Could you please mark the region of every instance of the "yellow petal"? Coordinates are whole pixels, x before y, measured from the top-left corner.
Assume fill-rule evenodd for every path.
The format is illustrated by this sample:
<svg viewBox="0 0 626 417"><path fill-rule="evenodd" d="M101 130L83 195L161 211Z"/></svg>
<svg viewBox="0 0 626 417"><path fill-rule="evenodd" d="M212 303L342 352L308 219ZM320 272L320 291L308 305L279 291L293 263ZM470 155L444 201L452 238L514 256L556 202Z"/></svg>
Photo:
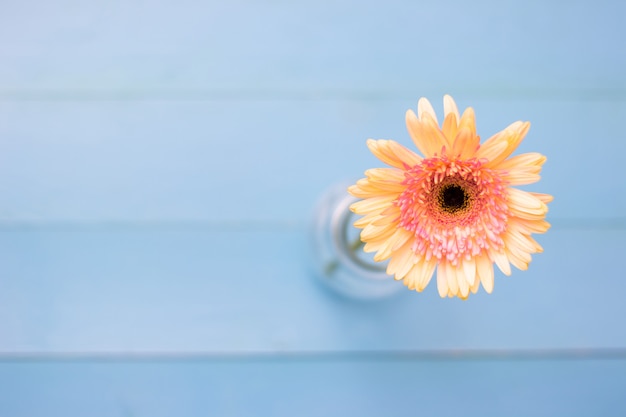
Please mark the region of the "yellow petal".
<svg viewBox="0 0 626 417"><path fill-rule="evenodd" d="M349 187L348 192L354 196L361 199L384 196L398 195L406 189L406 187L400 183L391 181L374 181L367 179L359 179L356 184Z"/></svg>
<svg viewBox="0 0 626 417"><path fill-rule="evenodd" d="M463 272L465 279L469 285L474 285L476 278L476 261L472 258L468 260L464 259L461 260L462 264Z"/></svg>
<svg viewBox="0 0 626 417"><path fill-rule="evenodd" d="M533 183L538 181L540 178L539 174L542 166L546 162L546 157L538 153L526 153L513 157L501 162L496 169L502 170L501 177L511 185L524 185Z"/></svg>
<svg viewBox="0 0 626 417"><path fill-rule="evenodd" d="M412 166L419 164L422 158L412 151L392 140L378 140L368 139L367 145L370 150L378 159L391 166L401 169L405 169L407 165Z"/></svg>
<svg viewBox="0 0 626 417"><path fill-rule="evenodd" d="M518 121L513 123L506 128L492 136L483 143L478 154L487 153L491 156L486 159L492 160L494 159L504 152L505 152L508 147L509 142L508 138L513 135L514 135L521 126L521 122ZM495 148L499 150L497 153L490 148Z"/></svg>
<svg viewBox="0 0 626 417"><path fill-rule="evenodd" d="M423 272L423 263L419 262L412 266L408 273L404 276L403 281L404 285L405 285L411 290L416 290L420 292L424 289L419 289L419 283L421 276Z"/></svg>
<svg viewBox="0 0 626 417"><path fill-rule="evenodd" d="M475 279L474 283L471 285L470 290L471 292L475 294L478 290L480 286L481 282L480 279Z"/></svg>
<svg viewBox="0 0 626 417"><path fill-rule="evenodd" d="M514 188L507 188L507 199L509 203L509 207L512 214L518 217L531 220L536 219L540 219L544 217L548 210L546 205L537 197L525 191Z"/></svg>
<svg viewBox="0 0 626 417"><path fill-rule="evenodd" d="M428 115L434 120L436 124L438 124L437 117L435 112L429 100L424 97L423 97L419 99L418 104L418 116L421 121L422 119L423 121L424 115Z"/></svg>
<svg viewBox="0 0 626 417"><path fill-rule="evenodd" d="M488 143L486 142L480 146L476 153L476 158L481 159L489 161L496 158L501 154L506 151L509 143L502 141L495 141Z"/></svg>
<svg viewBox="0 0 626 417"><path fill-rule="evenodd" d="M465 299L469 296L470 286L465 276L464 271L461 266L457 267L452 267L454 268L459 290L457 295L461 298Z"/></svg>
<svg viewBox="0 0 626 417"><path fill-rule="evenodd" d="M494 275L493 266L486 255L482 254L481 256L476 257L477 272L480 278L480 282L487 293L492 293L494 285Z"/></svg>
<svg viewBox="0 0 626 417"><path fill-rule="evenodd" d="M510 230L505 236L505 243L507 247L512 247L520 249L528 253L535 253L542 249L530 236L524 235L516 231Z"/></svg>
<svg viewBox="0 0 626 417"><path fill-rule="evenodd" d="M515 228L526 234L537 233L541 234L546 232L552 226L548 222L542 219L536 220L532 220L524 219L516 217L511 217L509 220L509 227Z"/></svg>
<svg viewBox="0 0 626 417"><path fill-rule="evenodd" d="M385 182L383 181L397 182L401 182L405 180L404 171L396 168L373 168L365 171L365 174L368 179L372 181Z"/></svg>
<svg viewBox="0 0 626 417"><path fill-rule="evenodd" d="M443 298L447 296L448 292L448 283L447 278L444 271L444 267L441 263L437 268L437 284L438 292L441 298Z"/></svg>
<svg viewBox="0 0 626 417"><path fill-rule="evenodd" d="M414 237L413 233L401 227L398 227L397 236L396 238L397 240L392 249L395 251L398 250L408 242Z"/></svg>
<svg viewBox="0 0 626 417"><path fill-rule="evenodd" d="M378 241L367 242L363 247L363 251L367 253L377 252L380 248L385 242L385 240L376 240Z"/></svg>
<svg viewBox="0 0 626 417"><path fill-rule="evenodd" d="M388 145L390 150L395 154L398 159L405 163L409 166L414 166L420 163L422 159L419 155L400 144L394 141L389 141ZM403 169L407 168L403 166Z"/></svg>
<svg viewBox="0 0 626 417"><path fill-rule="evenodd" d="M361 232L361 239L365 241L373 240L379 238L390 236L395 232L396 228L394 225L376 226L372 224L368 224Z"/></svg>
<svg viewBox="0 0 626 417"><path fill-rule="evenodd" d="M496 167L509 156L519 145L527 133L530 127L530 122L519 122L519 121L512 124L501 132L495 135L484 143L481 148L484 146L489 147L491 143L490 141L507 144L501 152L491 156L488 163L484 166L491 168Z"/></svg>
<svg viewBox="0 0 626 417"><path fill-rule="evenodd" d="M350 210L358 214L366 214L376 212L380 212L390 206L397 197L393 196L385 196L368 198L364 200L354 203L350 206Z"/></svg>
<svg viewBox="0 0 626 417"><path fill-rule="evenodd" d="M446 94L443 99L444 109L444 114L447 118L450 114L454 115L455 119L458 121L460 118L460 114L457 106L454 100L451 96Z"/></svg>
<svg viewBox="0 0 626 417"><path fill-rule="evenodd" d="M511 272L510 265L507 257L505 253L504 252L500 252L492 251L490 253L494 261L498 267L505 275L510 276Z"/></svg>
<svg viewBox="0 0 626 417"><path fill-rule="evenodd" d="M387 267L387 275L395 275L395 279L398 280L402 279L408 272L413 265L413 260L414 254L410 249L410 245L408 245L394 253L393 257L391 258Z"/></svg>
<svg viewBox="0 0 626 417"><path fill-rule="evenodd" d="M428 261L423 260L423 265L417 288L418 291L422 291L428 285L431 280L437 265L436 259L433 258Z"/></svg>
<svg viewBox="0 0 626 417"><path fill-rule="evenodd" d="M456 268L448 262L444 262L443 265L445 268L445 274L447 279L449 291L455 296L459 291L459 285L456 272Z"/></svg>
<svg viewBox="0 0 626 417"><path fill-rule="evenodd" d="M371 221L372 224L378 226L388 225L394 223L392 224L397 224L400 218L400 214L399 209L397 212L387 213L388 210L385 210L385 212L382 212L379 216L379 218L375 218L377 219Z"/></svg>
<svg viewBox="0 0 626 417"><path fill-rule="evenodd" d="M397 252L406 244L408 240L412 235L411 233L402 228L397 228L394 232L383 244L379 249L375 257L375 261L382 261L389 258Z"/></svg>
<svg viewBox="0 0 626 417"><path fill-rule="evenodd" d="M519 169L513 170L499 176L510 185L516 186L521 185L526 185L534 183L540 181L540 175L526 168L524 169Z"/></svg>
<svg viewBox="0 0 626 417"><path fill-rule="evenodd" d="M445 146L448 151L452 148L453 138L447 138L443 133L438 124L436 119L431 117L429 113L425 113L421 119L422 125L426 127L436 139L441 148Z"/></svg>
<svg viewBox="0 0 626 417"><path fill-rule="evenodd" d="M522 253L518 251L512 251L507 248L505 251L507 257L510 263L514 265L517 268L521 270L528 270L528 265L530 261L530 254L525 254L526 256Z"/></svg>
<svg viewBox="0 0 626 417"><path fill-rule="evenodd" d="M424 115L424 120L419 120L413 111L408 110L406 114L406 121L407 129L416 146L425 157L431 157L437 154L441 154L442 147L447 145L447 141L441 131L431 117L430 118L426 112Z"/></svg>
<svg viewBox="0 0 626 417"><path fill-rule="evenodd" d="M357 228L361 229L365 227L371 223L377 225L379 225L375 223L379 220L384 218L385 216L381 214L377 213L371 213L358 219L352 224Z"/></svg>

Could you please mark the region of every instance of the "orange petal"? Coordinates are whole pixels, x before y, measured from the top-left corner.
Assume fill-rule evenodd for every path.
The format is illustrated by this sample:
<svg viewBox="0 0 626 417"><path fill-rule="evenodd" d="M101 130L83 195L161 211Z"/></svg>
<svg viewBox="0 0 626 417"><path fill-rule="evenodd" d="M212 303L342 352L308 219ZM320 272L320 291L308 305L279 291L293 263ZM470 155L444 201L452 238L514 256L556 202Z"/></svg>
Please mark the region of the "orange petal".
<svg viewBox="0 0 626 417"><path fill-rule="evenodd" d="M451 153L453 157L458 157L462 159L467 159L475 155L480 145L479 144L480 139L471 130L466 127L459 128L459 131L454 140L454 144Z"/></svg>
<svg viewBox="0 0 626 417"><path fill-rule="evenodd" d="M496 167L510 155L519 145L527 133L530 127L530 123L517 121L499 133L493 136L484 143L481 148L486 147L487 149L498 144L497 149L500 149L501 144L505 144L501 151L494 154L489 157L489 162L485 165L488 167Z"/></svg>
<svg viewBox="0 0 626 417"><path fill-rule="evenodd" d="M431 157L437 154L441 154L442 147L447 145L447 140L433 119L426 112L423 116L423 120L418 119L418 118L412 110L408 110L406 114L406 121L407 129L416 146L425 157Z"/></svg>
<svg viewBox="0 0 626 417"><path fill-rule="evenodd" d="M466 128L470 130L475 136L476 134L475 114L473 108L468 107L464 112L459 121L458 129Z"/></svg>
<svg viewBox="0 0 626 417"><path fill-rule="evenodd" d="M457 136L458 130L458 125L456 116L452 112L445 117L442 127L442 131L448 142L453 142L455 137Z"/></svg>
<svg viewBox="0 0 626 417"><path fill-rule="evenodd" d="M539 153L533 152L531 153L526 153L514 156L501 162L497 167L499 169L510 170L522 167L541 167L545 162L547 158L543 155Z"/></svg>
<svg viewBox="0 0 626 417"><path fill-rule="evenodd" d="M545 204L550 203L554 198L552 195L540 193L533 192L529 192L529 193L541 201Z"/></svg>
<svg viewBox="0 0 626 417"><path fill-rule="evenodd" d="M432 132L432 134L437 140L441 147L445 146L449 151L452 147L452 142L453 138L448 139L444 134L440 128L435 117L434 119L429 113L425 113L420 120L424 126Z"/></svg>
<svg viewBox="0 0 626 417"><path fill-rule="evenodd" d="M392 140L378 140L368 139L367 145L371 152L379 159L385 163L396 168L405 169L407 165L412 166L416 165L420 162L422 158L412 151Z"/></svg>

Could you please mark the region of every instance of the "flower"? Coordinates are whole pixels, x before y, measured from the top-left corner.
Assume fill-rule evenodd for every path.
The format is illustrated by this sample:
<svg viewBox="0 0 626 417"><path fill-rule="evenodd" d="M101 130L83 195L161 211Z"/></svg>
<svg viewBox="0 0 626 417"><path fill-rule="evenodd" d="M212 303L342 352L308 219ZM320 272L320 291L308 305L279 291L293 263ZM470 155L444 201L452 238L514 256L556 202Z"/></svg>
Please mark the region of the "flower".
<svg viewBox="0 0 626 417"><path fill-rule="evenodd" d="M476 131L474 111L468 107L461 116L453 99L447 95L443 99L445 118L440 128L435 112L427 99L421 98L418 103L418 116L411 109L406 112L407 129L423 157L392 140L368 140L367 145L374 155L391 167L370 169L365 172L366 177L349 187L348 192L361 200L351 205L351 211L364 216L353 224L362 230L360 236L366 252L375 252L374 261L388 260L387 273L404 282L407 288L421 292L428 284L437 269L437 287L440 296L467 298L471 292L476 293L481 284L487 293L491 293L494 285L494 262L505 275L511 275L511 264L521 270L527 270L532 254L543 252L542 248L530 235L534 233L544 233L551 227L545 219L551 195L524 191L511 186L531 184L540 179L539 173L546 158L538 153L526 153L509 158L529 130L530 123L517 121L481 144Z"/></svg>

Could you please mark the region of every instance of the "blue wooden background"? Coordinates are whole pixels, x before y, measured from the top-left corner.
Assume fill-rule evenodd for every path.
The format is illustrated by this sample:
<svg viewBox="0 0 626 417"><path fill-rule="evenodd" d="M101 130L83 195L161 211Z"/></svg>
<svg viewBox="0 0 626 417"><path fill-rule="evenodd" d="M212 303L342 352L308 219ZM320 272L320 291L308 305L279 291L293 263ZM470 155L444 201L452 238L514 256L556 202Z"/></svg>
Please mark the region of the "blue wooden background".
<svg viewBox="0 0 626 417"><path fill-rule="evenodd" d="M626 132L626 4L615 1L300 1L79 1L7 0L0 7L0 416L384 416L622 416L626 414L626 275L623 264L626 253ZM473 296L467 301L440 299L433 285L421 294L406 291L380 302L356 302L333 296L316 284L307 265L307 224L316 201L325 188L379 164L365 147L365 138L392 138L410 145L403 114L426 95L439 111L444 93L452 93L461 107L474 106L483 139L516 120L531 120L532 128L520 151L539 151L549 156L541 182L532 189L555 195L548 217L554 228L538 239L546 251L534 258L529 271L497 276L494 294Z"/></svg>

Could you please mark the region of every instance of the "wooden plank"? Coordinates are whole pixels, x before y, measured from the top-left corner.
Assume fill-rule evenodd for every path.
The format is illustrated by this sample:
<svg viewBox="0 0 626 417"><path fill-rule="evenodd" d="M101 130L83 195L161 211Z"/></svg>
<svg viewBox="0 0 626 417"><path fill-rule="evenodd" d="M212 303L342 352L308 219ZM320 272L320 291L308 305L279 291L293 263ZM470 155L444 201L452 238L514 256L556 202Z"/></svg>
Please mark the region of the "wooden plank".
<svg viewBox="0 0 626 417"><path fill-rule="evenodd" d="M0 218L5 222L142 222L177 221L226 222L303 222L323 189L345 178L359 178L365 169L383 165L370 154L365 145L366 138L393 138L413 148L404 125L404 111L416 106L415 100L258 100L208 101L2 102L0 106ZM623 218L626 208L626 182L620 167L626 150L621 120L626 119L626 101L596 101L478 100L460 95L459 106L474 106L484 140L517 119L532 120L533 127L518 152L537 151L549 156L542 181L530 188L556 195L549 217L556 220L605 219ZM437 108L441 108L441 97L431 97Z"/></svg>
<svg viewBox="0 0 626 417"><path fill-rule="evenodd" d="M384 3L351 1L266 2L234 1L228 3L160 0L145 4L111 1L104 7L95 3L66 0L50 4L37 0L26 0L5 5L0 21L0 89L5 97L60 95L138 95L257 94L274 97L286 94L324 95L377 94L408 97L443 88L499 96L526 94L545 97L556 95L624 95L626 62L623 54L616 53L615 42L626 34L622 21L626 11L624 3L609 0L561 2L528 1L524 2L464 1L459 0L432 2L393 1Z"/></svg>
<svg viewBox="0 0 626 417"><path fill-rule="evenodd" d="M307 360L149 360L85 360L0 362L0 385L4 388L0 400L0 414L15 417L47 417L85 415L96 417L148 415L153 417L201 415L274 416L402 416L427 415L448 416L469 415L492 416L622 416L626 411L624 388L626 381L626 363L625 359L601 360L440 360L430 361L405 359L327 360L321 359Z"/></svg>
<svg viewBox="0 0 626 417"><path fill-rule="evenodd" d="M559 229L539 238L546 253L536 256L528 272L515 271L510 278L497 273L494 294L479 293L468 300L440 299L433 284L422 295L407 290L381 302L361 302L342 299L324 290L312 277L306 260L307 246L305 230L298 227L262 226L224 229L194 226L116 228L80 227L4 228L0 234L0 353L224 353L472 350L477 349L597 349L626 347L626 335L622 330L626 307L621 298L626 291L626 280L618 259L626 252L626 230Z"/></svg>

